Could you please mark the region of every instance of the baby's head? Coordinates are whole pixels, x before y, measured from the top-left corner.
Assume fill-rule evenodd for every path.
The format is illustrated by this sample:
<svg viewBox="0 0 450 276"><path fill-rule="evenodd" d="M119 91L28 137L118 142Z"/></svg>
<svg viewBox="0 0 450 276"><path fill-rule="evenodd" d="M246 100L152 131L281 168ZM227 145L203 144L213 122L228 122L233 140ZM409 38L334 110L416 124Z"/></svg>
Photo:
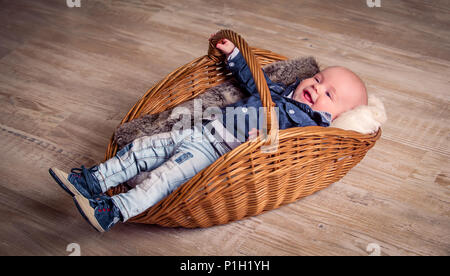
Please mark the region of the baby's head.
<svg viewBox="0 0 450 276"><path fill-rule="evenodd" d="M343 67L333 66L334 67L329 67L321 71L312 77L304 80L298 85L293 95L293 99L306 104L316 111L324 111L330 113L333 120L344 112L352 109L360 105L367 105L367 94L365 85L357 75L348 69Z"/></svg>

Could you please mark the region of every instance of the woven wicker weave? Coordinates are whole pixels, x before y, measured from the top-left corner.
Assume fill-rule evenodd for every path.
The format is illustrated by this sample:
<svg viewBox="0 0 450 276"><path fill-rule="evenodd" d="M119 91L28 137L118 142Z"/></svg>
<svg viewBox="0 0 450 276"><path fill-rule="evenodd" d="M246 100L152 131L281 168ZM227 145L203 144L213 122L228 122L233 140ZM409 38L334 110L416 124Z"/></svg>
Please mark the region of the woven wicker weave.
<svg viewBox="0 0 450 276"><path fill-rule="evenodd" d="M339 180L364 157L367 152L381 135L381 130L373 134L365 135L352 131L347 131L335 128L315 127L294 128L278 130L277 122L271 109L274 105L260 66L287 58L269 51L250 47L239 35L229 30L221 30L210 42L208 54L193 61L177 69L146 92L122 120L121 124L143 115L161 112L193 98L213 86L220 84L229 78L221 61L223 57L214 46L220 38L228 38L239 48L247 62L253 75L264 106L267 107L267 137L259 137L256 141L244 143L221 157L161 201L143 213L130 219L130 222L154 224L170 227L206 227L223 224L274 209L320 190ZM112 137L106 153L106 159L113 157L117 150ZM267 153L261 150L262 146L274 144L277 140L277 151ZM109 195L125 192L125 188L121 185L108 191Z"/></svg>

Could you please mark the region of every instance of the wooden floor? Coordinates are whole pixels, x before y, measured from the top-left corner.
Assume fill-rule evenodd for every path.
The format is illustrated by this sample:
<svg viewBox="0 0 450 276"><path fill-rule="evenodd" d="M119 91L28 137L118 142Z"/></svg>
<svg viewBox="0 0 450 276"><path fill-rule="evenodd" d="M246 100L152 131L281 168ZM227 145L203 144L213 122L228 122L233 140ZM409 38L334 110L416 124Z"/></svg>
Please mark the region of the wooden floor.
<svg viewBox="0 0 450 276"><path fill-rule="evenodd" d="M209 1L81 0L81 8L68 8L65 0L0 0L0 176L0 255L68 255L67 245L78 243L83 255L369 255L368 245L375 244L381 255L450 255L450 82L450 2L446 0L434 1L412 0L381 0L381 7L369 8L364 0L303 0ZM147 89L174 69L206 53L208 35L222 28L231 28L245 37L250 44L291 57L314 55L322 66L343 65L357 72L366 83L369 91L384 100L389 119L383 128L383 136L360 164L339 182L320 192L294 203L256 217L222 226L205 229L170 229L151 225L121 224L108 233L98 234L81 218L72 201L49 177L48 167L57 166L67 171L82 164L90 166L102 160L111 134L123 116Z"/></svg>

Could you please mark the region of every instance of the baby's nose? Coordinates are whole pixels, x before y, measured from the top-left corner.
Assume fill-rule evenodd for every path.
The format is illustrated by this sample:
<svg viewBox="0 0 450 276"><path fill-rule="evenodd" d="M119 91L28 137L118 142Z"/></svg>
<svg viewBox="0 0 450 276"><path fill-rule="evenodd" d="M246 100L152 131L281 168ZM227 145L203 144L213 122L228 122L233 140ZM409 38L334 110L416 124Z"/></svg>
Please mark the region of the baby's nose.
<svg viewBox="0 0 450 276"><path fill-rule="evenodd" d="M321 94L323 92L323 88L321 84L317 83L315 84L314 85L314 89L317 94Z"/></svg>

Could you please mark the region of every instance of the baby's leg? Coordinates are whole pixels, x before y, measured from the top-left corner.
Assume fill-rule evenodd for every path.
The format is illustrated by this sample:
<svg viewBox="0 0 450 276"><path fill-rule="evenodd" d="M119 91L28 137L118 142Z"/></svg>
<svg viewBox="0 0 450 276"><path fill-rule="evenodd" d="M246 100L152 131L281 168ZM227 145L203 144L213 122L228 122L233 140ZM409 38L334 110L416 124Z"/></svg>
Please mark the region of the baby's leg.
<svg viewBox="0 0 450 276"><path fill-rule="evenodd" d="M93 174L98 180L103 192L105 192L111 188L127 181L143 171L147 171L152 170L159 166L173 155L175 149L181 140L192 133L191 129L172 132L160 133L155 135L142 137L135 140L123 148L112 158L96 166Z"/></svg>
<svg viewBox="0 0 450 276"><path fill-rule="evenodd" d="M125 221L141 213L158 202L203 169L210 165L222 155L231 150L225 145L214 140L210 133L206 133L201 139L191 139L192 136L183 140L175 151L172 157L155 169L151 171L148 178L134 188L127 192L112 197L114 204L119 208L124 220ZM201 127L196 127L193 132L201 131Z"/></svg>

